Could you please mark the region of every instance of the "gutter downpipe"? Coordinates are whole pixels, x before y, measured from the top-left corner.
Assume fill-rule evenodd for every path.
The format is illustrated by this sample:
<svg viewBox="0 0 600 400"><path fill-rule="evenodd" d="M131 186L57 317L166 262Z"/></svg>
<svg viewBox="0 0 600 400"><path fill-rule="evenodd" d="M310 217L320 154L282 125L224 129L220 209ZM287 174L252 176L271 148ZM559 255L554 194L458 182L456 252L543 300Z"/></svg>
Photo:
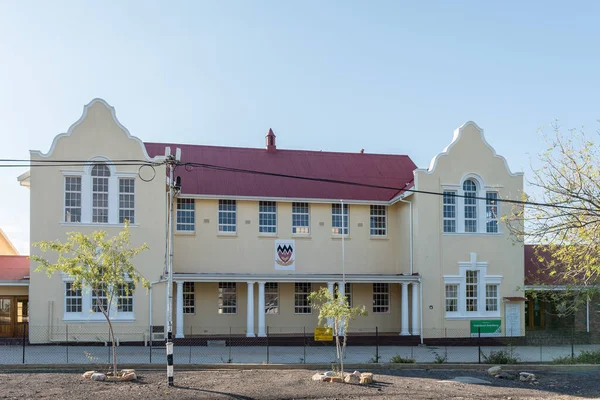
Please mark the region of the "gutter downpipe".
<svg viewBox="0 0 600 400"><path fill-rule="evenodd" d="M414 272L413 255L413 213L412 202L401 199L398 201L409 204L409 212L410 216L409 221L409 253L410 275L412 276ZM421 344L423 344L423 300L422 281L420 275L418 280L419 284L420 321L420 327L419 331Z"/></svg>

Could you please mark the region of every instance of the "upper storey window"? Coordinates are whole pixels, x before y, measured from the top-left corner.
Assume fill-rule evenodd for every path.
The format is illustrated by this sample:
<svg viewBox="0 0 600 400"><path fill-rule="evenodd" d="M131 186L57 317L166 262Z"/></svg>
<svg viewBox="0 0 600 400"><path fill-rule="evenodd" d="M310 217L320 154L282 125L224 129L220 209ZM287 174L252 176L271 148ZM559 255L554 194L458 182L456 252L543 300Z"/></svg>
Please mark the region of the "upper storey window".
<svg viewBox="0 0 600 400"><path fill-rule="evenodd" d="M499 196L498 191L488 187L477 177L468 177L462 181L461 185L444 185L442 201L443 232L448 233L464 233L468 234L477 233L499 233L499 225L498 206Z"/></svg>
<svg viewBox="0 0 600 400"><path fill-rule="evenodd" d="M64 179L63 212L63 223L104 224L122 224L126 220L132 223L136 223L136 204L135 182L136 173L127 173L117 172L112 164L104 159L96 161L95 159L82 171L63 171Z"/></svg>

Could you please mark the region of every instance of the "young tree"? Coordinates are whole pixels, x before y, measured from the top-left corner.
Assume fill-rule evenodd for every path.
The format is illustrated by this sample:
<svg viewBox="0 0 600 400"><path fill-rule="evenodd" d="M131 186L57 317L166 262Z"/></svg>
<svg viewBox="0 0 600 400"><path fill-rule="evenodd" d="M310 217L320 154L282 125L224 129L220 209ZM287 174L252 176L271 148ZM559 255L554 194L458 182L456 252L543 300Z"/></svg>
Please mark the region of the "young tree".
<svg viewBox="0 0 600 400"><path fill-rule="evenodd" d="M323 287L317 292L313 292L307 297L310 303L312 308L319 310L318 322L320 326L324 321L327 328L332 328L333 335L335 336L337 356L340 367L340 376L344 379L344 355L347 339L347 333L350 321L359 316L367 315L364 305L355 307L350 307L346 296L342 296L340 292L336 289L335 297L327 288ZM343 343L340 343L340 335L343 336ZM328 325L332 322L333 326Z"/></svg>
<svg viewBox="0 0 600 400"><path fill-rule="evenodd" d="M134 267L132 260L136 255L148 248L146 244L139 247L131 247L128 222L118 235L108 238L105 231L96 231L88 235L77 232L70 232L65 243L58 241L44 241L32 244L44 252L55 252L59 255L55 264L39 256L34 255L30 258L40 264L35 272L45 271L51 277L56 271L69 275L72 279L73 290L91 290L96 301L92 306L94 310L102 313L105 318L109 328L109 336L112 343L113 367L113 375L117 376L116 342L111 317L119 310L121 297L131 295L139 282L145 287L149 287L149 283Z"/></svg>
<svg viewBox="0 0 600 400"><path fill-rule="evenodd" d="M573 130L563 132L557 124L552 124L553 134L549 136L541 132L548 146L547 150L539 155L540 168L534 169L533 180L529 182L534 195L524 196L524 200L535 203L518 210L508 218L508 227L519 240L535 244L535 259L539 266L540 283L544 276L551 277L555 284L568 287L567 293L545 291L545 296L551 297L558 302L558 309L561 314L567 314L577 309L578 304L590 298L595 292L600 281L600 146L589 139L583 131Z"/></svg>

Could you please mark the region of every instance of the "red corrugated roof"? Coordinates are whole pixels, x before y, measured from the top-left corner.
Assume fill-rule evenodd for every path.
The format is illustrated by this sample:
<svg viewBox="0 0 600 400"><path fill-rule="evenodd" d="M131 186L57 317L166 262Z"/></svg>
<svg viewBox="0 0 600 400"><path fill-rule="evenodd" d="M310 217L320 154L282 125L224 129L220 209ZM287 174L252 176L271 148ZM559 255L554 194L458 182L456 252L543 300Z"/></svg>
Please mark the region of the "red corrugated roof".
<svg viewBox="0 0 600 400"><path fill-rule="evenodd" d="M552 260L550 250L537 245L525 245L524 251L525 257L525 285L544 285L565 286L577 284L579 278L583 283L584 277L583 273L578 273L572 278L566 278L560 273L561 265L557 262L555 266L550 267L548 264ZM550 274L551 270L557 270L557 273L551 276Z"/></svg>
<svg viewBox="0 0 600 400"><path fill-rule="evenodd" d="M21 281L29 278L29 260L28 256L0 255L0 281Z"/></svg>
<svg viewBox="0 0 600 400"><path fill-rule="evenodd" d="M330 152L277 149L269 152L265 149L158 143L145 143L146 149L151 157L165 154L165 147L170 146L172 154L178 146L182 151L182 162L190 162L215 165L225 167L315 178L322 178L398 188L410 188L413 184L413 172L417 167L407 155L389 155L358 153L338 153ZM401 192L397 190L372 188L343 184L321 182L228 171L219 171L198 167L191 169L179 168L176 173L182 178L182 194L275 198L294 198L346 200L389 201Z"/></svg>

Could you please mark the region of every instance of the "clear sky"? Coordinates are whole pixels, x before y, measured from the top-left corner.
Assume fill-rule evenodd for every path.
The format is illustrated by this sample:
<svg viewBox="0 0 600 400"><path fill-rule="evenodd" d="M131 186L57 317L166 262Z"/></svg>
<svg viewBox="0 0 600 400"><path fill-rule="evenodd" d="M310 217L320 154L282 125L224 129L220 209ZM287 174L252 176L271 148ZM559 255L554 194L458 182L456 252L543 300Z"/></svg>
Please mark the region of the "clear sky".
<svg viewBox="0 0 600 400"><path fill-rule="evenodd" d="M36 1L0 0L0 158L28 158L30 149L48 150L54 136L65 131L80 117L83 105L100 96L116 108L119 120L141 140L237 146L262 147L269 127L276 131L278 147L338 151L408 154L422 168L451 141L453 130L470 119L478 123L497 152L506 157L512 170L530 171L530 159L545 148L536 130L558 119L564 127L584 127L592 133L598 128L600 93L600 2L374 1L109 1ZM29 216L29 192L15 181L24 170L0 168L0 225L21 252L28 254Z"/></svg>

